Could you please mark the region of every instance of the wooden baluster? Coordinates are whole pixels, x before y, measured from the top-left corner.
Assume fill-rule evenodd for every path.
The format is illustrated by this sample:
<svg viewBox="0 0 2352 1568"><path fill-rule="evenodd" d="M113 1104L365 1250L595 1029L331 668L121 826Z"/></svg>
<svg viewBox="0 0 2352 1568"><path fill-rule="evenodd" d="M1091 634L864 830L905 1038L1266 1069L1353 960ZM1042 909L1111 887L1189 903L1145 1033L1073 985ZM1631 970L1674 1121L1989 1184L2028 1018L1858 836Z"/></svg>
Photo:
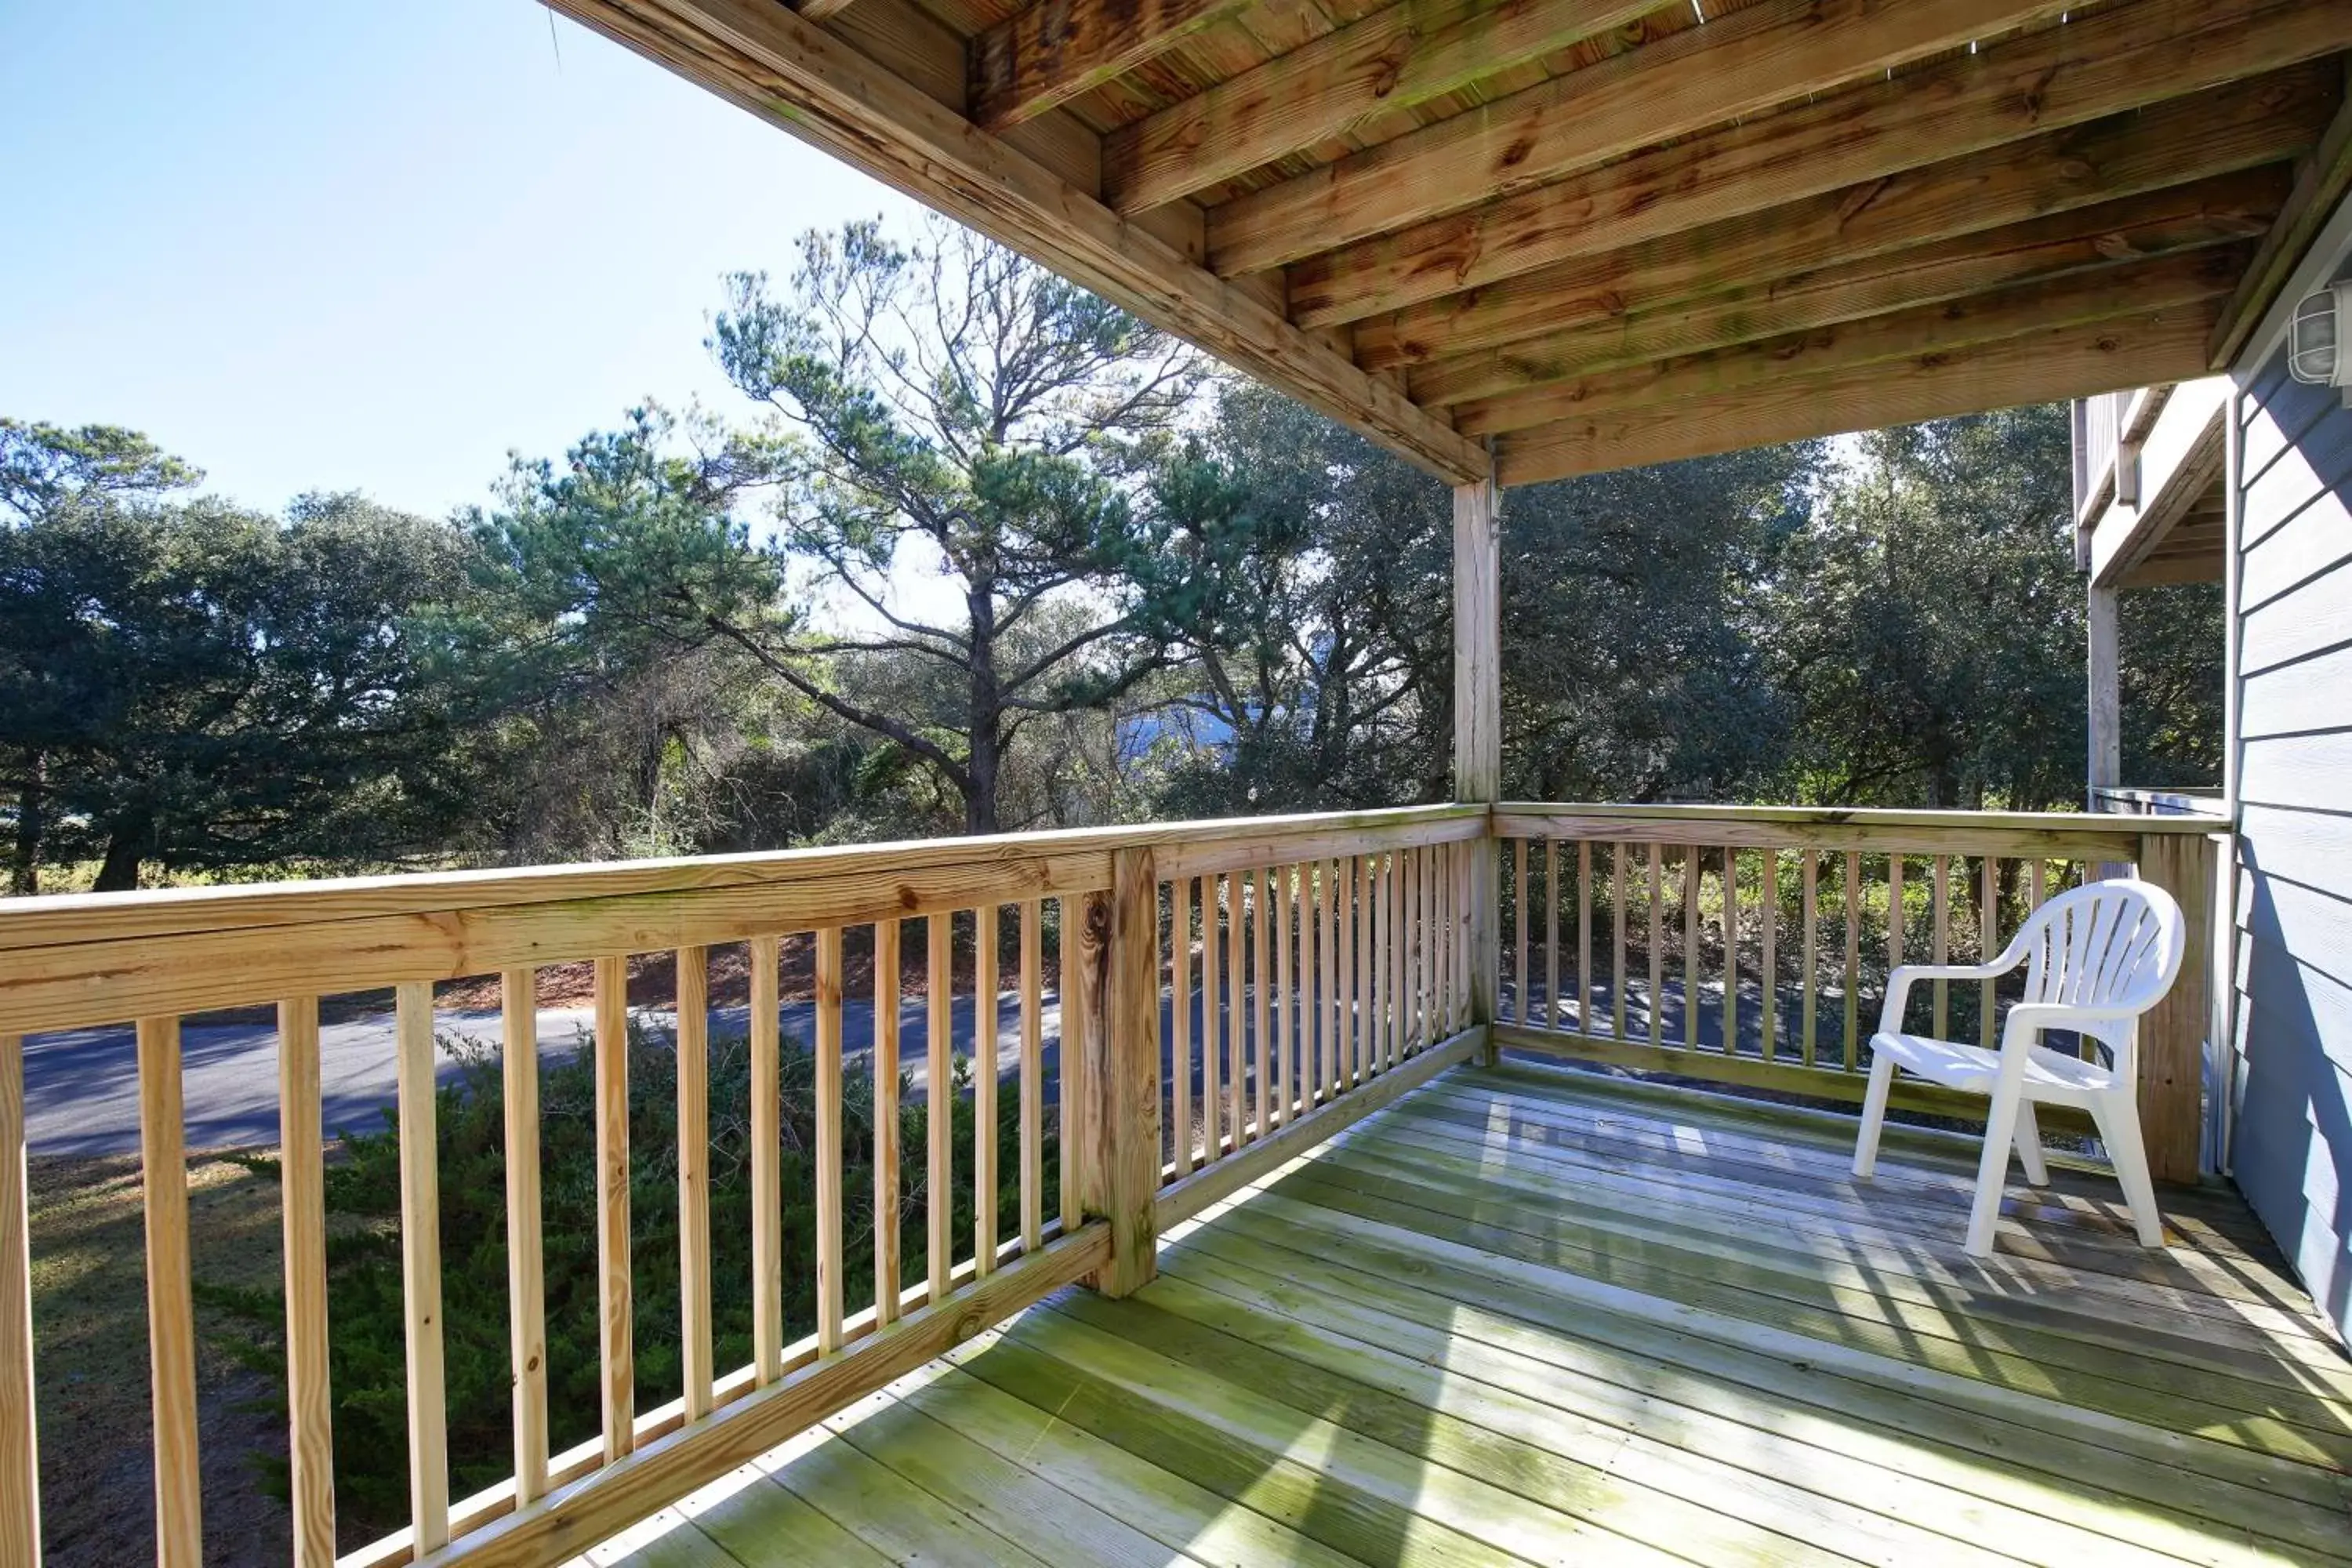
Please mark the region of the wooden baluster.
<svg viewBox="0 0 2352 1568"><path fill-rule="evenodd" d="M1301 862L1298 868L1301 881L1302 942L1300 957L1301 1012L1306 1038L1304 1054L1311 1059L1317 1091L1327 1103L1336 1093L1336 1079L1326 1025L1326 1015L1318 981L1327 936L1322 914L1327 890L1317 862Z"/></svg>
<svg viewBox="0 0 2352 1568"><path fill-rule="evenodd" d="M1426 907L1424 896L1425 865L1423 850L1417 847L1407 851L1406 893L1408 931L1409 1014L1407 1037L1410 1049L1418 1050L1427 1038L1427 1011L1428 965Z"/></svg>
<svg viewBox="0 0 2352 1568"><path fill-rule="evenodd" d="M1339 880L1331 884L1331 916L1339 926L1339 973L1331 984L1331 1005L1339 1013L1339 1023L1331 1038L1331 1055L1336 1058L1341 1094L1362 1080L1362 1061L1357 1054L1355 1033L1355 860L1339 860Z"/></svg>
<svg viewBox="0 0 2352 1568"><path fill-rule="evenodd" d="M992 1275L997 1264L999 1194L998 1138L1000 1069L999 1066L998 950L1000 936L1000 908L992 903L981 905L975 915L974 1049L974 1252L976 1279ZM1155 1153L1152 1168L1156 1175L1160 1166Z"/></svg>
<svg viewBox="0 0 2352 1568"><path fill-rule="evenodd" d="M1059 1213L1064 1234L1075 1233L1080 1222L1079 1169L1083 1076L1082 1048L1085 998L1082 944L1085 916L1083 896L1063 895L1058 901L1059 1026L1056 1057L1059 1177Z"/></svg>
<svg viewBox="0 0 2352 1568"><path fill-rule="evenodd" d="M1448 877L1442 847L1431 847L1424 851L1423 874L1423 915L1427 957L1427 976L1424 1044L1434 1044L1445 1037L1447 960L1450 934L1447 930L1442 894Z"/></svg>
<svg viewBox="0 0 2352 1568"><path fill-rule="evenodd" d="M1318 1087L1312 1080L1312 1068L1301 1052L1297 986L1297 867L1286 866L1278 869L1276 893L1276 1012L1277 1048L1286 1065L1286 1114L1303 1114L1318 1101Z"/></svg>
<svg viewBox="0 0 2352 1568"><path fill-rule="evenodd" d="M1999 933L1999 858L1989 854L1980 858L1980 881L1979 963L1991 963L2003 949ZM1997 1037L1995 1026L1996 995L1995 980L1989 978L1979 981L1979 1047L1988 1050L1994 1048Z"/></svg>
<svg viewBox="0 0 2352 1568"><path fill-rule="evenodd" d="M1904 857L1898 853L1890 853L1887 858L1889 899L1886 943L1887 965L1890 972L1903 963L1907 912L1905 907L1905 876ZM1897 1020L1897 1027L1907 1027L1907 1020Z"/></svg>
<svg viewBox="0 0 2352 1568"><path fill-rule="evenodd" d="M600 1398L604 1458L608 1465L633 1451L635 1439L633 1320L634 1309L631 1257L626 958L608 955L595 960L593 1006L594 1093L596 1130L600 1347ZM435 1376L438 1380L438 1323L436 1315ZM429 1020L425 1030L429 1066Z"/></svg>
<svg viewBox="0 0 2352 1568"><path fill-rule="evenodd" d="M1513 1016L1522 1026L1530 1023L1528 974L1529 952L1528 881L1528 855L1526 838L1513 839L1513 892L1516 941L1513 976Z"/></svg>
<svg viewBox="0 0 2352 1568"><path fill-rule="evenodd" d="M1559 1026L1559 961L1560 890L1558 886L1559 858L1557 841L1547 837L1544 846L1544 889L1546 969L1541 1027L1556 1029Z"/></svg>
<svg viewBox="0 0 2352 1568"><path fill-rule="evenodd" d="M0 1405L0 1562L34 1565L40 1562L40 1500L30 1288L29 1217L22 1037L0 1034L0 1385L11 1393Z"/></svg>
<svg viewBox="0 0 2352 1568"><path fill-rule="evenodd" d="M1776 1053L1778 994L1778 960L1777 950L1779 850L1767 847L1762 852L1761 916L1760 1050L1763 1060L1772 1060Z"/></svg>
<svg viewBox="0 0 2352 1568"><path fill-rule="evenodd" d="M1932 862L1932 928L1933 963L1942 966L1949 962L1948 928L1948 856L1937 855ZM1948 983L1939 978L1932 982L1933 1034L1936 1038L1945 1038L1948 1033Z"/></svg>
<svg viewBox="0 0 2352 1568"><path fill-rule="evenodd" d="M1801 851L1801 960L1803 967L1803 986L1801 1011L1801 1055L1802 1065L1810 1068L1815 1065L1818 1017L1818 851L1809 847Z"/></svg>
<svg viewBox="0 0 2352 1568"><path fill-rule="evenodd" d="M1042 900L1032 899L1021 906L1020 985L1021 989L1020 1140L1021 1226L1024 1253L1032 1255L1043 1246L1042 1173L1043 1068L1042 1025ZM1189 1152L1180 1144L1179 1159L1181 1169L1190 1170ZM1180 1085L1190 1075L1180 1071ZM1180 1008L1186 1005L1180 992Z"/></svg>
<svg viewBox="0 0 2352 1568"><path fill-rule="evenodd" d="M141 1018L136 1024L150 1333L158 1568L199 1568L203 1557L194 1332L188 1226L180 1020L175 1016ZM401 1149L405 1176L410 1142L404 1135ZM432 1319L437 1338L437 1302ZM431 1051L428 1016L425 1049Z"/></svg>
<svg viewBox="0 0 2352 1568"><path fill-rule="evenodd" d="M1859 1026L1860 853L1849 850L1844 858L1843 903L1845 928L1843 986L1843 1067L1848 1071L1857 1070L1860 1043Z"/></svg>
<svg viewBox="0 0 2352 1568"><path fill-rule="evenodd" d="M951 1281L953 1243L952 1072L952 914L939 911L927 917L927 986L928 990L926 1116L928 1137L926 1202L928 1228L927 1299L935 1306L946 1300ZM1064 979L1065 1031L1064 1054L1066 1072L1074 1055L1072 1037L1067 1033L1072 997L1083 988L1071 984L1078 972L1066 969ZM1065 1186L1071 1166L1065 1165ZM1066 1102L1066 1116L1074 1102Z"/></svg>
<svg viewBox="0 0 2352 1568"><path fill-rule="evenodd" d="M1647 881L1646 921L1650 1027L1650 1044L1654 1047L1664 1047L1665 1005L1664 989L1665 952L1664 939L1664 881L1663 844L1653 841L1646 847ZM1622 1017L1619 1032L1622 1037Z"/></svg>
<svg viewBox="0 0 2352 1568"><path fill-rule="evenodd" d="M781 1234L781 1145L780 938L760 935L750 940L750 1049L751 1231L754 1384L764 1387L781 1376L782 1261ZM877 1027L877 1071L880 1034Z"/></svg>
<svg viewBox="0 0 2352 1568"><path fill-rule="evenodd" d="M299 997L278 1004L281 1199L287 1333L287 1390L289 1416L289 1494L294 1562L298 1568L331 1568L336 1544L328 1325L322 1114L318 1000Z"/></svg>
<svg viewBox="0 0 2352 1568"><path fill-rule="evenodd" d="M546 1491L550 1444L547 1384L541 1156L541 1130L535 968L520 966L501 974L502 1067L513 1449L518 1507L534 1501Z"/></svg>
<svg viewBox="0 0 2352 1568"><path fill-rule="evenodd" d="M1699 846L1693 844L1683 847L1683 886L1684 955L1681 1016L1683 1046L1693 1050L1698 1047L1700 888Z"/></svg>
<svg viewBox="0 0 2352 1568"><path fill-rule="evenodd" d="M1345 895L1341 868L1345 862L1328 860L1317 862L1325 888L1325 901L1320 910L1320 1002L1334 1094L1344 1094L1349 1089L1340 981L1344 961L1339 946L1345 924L1344 907Z"/></svg>
<svg viewBox="0 0 2352 1568"><path fill-rule="evenodd" d="M1362 955L1367 970L1366 1057L1370 1072L1383 1072L1392 1064L1388 1053L1389 945L1392 940L1386 898L1388 859L1383 854L1367 858L1364 896L1367 910L1367 936Z"/></svg>
<svg viewBox="0 0 2352 1568"><path fill-rule="evenodd" d="M1389 976L1387 987L1387 1053L1391 1065L1403 1061L1407 1049L1405 1027L1408 920L1403 898L1404 852L1392 851L1388 858L1383 891L1388 934L1385 952Z"/></svg>
<svg viewBox="0 0 2352 1568"><path fill-rule="evenodd" d="M1097 1289L1107 1297L1125 1296L1150 1282L1156 1271L1154 1194L1160 1184L1161 1037L1159 976L1160 885L1150 847L1125 847L1112 851L1112 893L1094 907L1099 918L1090 921L1088 947L1101 961L1088 972L1102 976L1099 1010L1092 1012L1087 1041L1095 1105L1089 1117L1093 1195L1088 1204L1108 1218L1109 1256L1093 1278ZM1268 1071L1261 1050L1261 1085ZM1266 971L1261 963L1258 981L1263 991Z"/></svg>
<svg viewBox="0 0 2352 1568"><path fill-rule="evenodd" d="M1369 859L1361 855L1353 858L1353 884L1356 938L1356 970L1352 993L1352 1058L1358 1081L1365 1081L1379 1072L1375 990L1373 977L1376 967L1376 931L1372 894L1375 874Z"/></svg>
<svg viewBox="0 0 2352 1568"><path fill-rule="evenodd" d="M1226 1063L1227 1112L1233 1148L1236 1152L1248 1142L1247 981L1247 930L1245 877L1238 872L1224 878L1228 910L1225 960L1228 994L1228 1023Z"/></svg>
<svg viewBox="0 0 2352 1568"><path fill-rule="evenodd" d="M1171 1111L1174 1174L1180 1179L1191 1173L1194 1165L1192 1140L1192 880L1180 878L1172 885L1172 914L1171 945L1172 1022L1173 1026ZM1024 1246L1035 1246L1024 1237Z"/></svg>
<svg viewBox="0 0 2352 1568"><path fill-rule="evenodd" d="M1442 847L1439 852L1445 873L1441 888L1444 928L1447 933L1444 1035L1449 1037L1468 1026L1470 995L1467 905L1471 853L1489 853L1485 843L1475 845L1457 844ZM1500 905L1486 913L1497 935L1488 957L1500 966Z"/></svg>
<svg viewBox="0 0 2352 1568"><path fill-rule="evenodd" d="M1201 878L1202 967L1201 1117L1202 1123L1202 1165L1213 1163L1221 1154L1221 1104L1220 1079L1222 1005L1220 981L1219 878L1211 875Z"/></svg>
<svg viewBox="0 0 2352 1568"><path fill-rule="evenodd" d="M437 1164L436 1056L432 989L428 983L411 982L396 987L397 1100L412 1518L419 1552L436 1551L448 1541L447 1464Z"/></svg>
<svg viewBox="0 0 2352 1568"><path fill-rule="evenodd" d="M814 973L815 1042L814 1067L815 1172L816 1313L818 1353L836 1353L842 1346L845 1314L843 1181L843 1004L844 938L842 929L835 925L816 931Z"/></svg>
<svg viewBox="0 0 2352 1568"><path fill-rule="evenodd" d="M1268 868L1255 873L1244 873L1244 881L1250 884L1253 910L1253 1046L1256 1064L1255 1101L1255 1129L1261 1137L1274 1130L1277 1061L1271 1032L1273 968L1270 912L1273 872Z"/></svg>
<svg viewBox="0 0 2352 1568"><path fill-rule="evenodd" d="M877 1325L887 1325L898 1320L903 1294L902 1268L903 1152L899 1084L902 1074L902 991L903 925L895 918L876 923L873 993L873 1047L871 1060L874 1131L874 1290Z"/></svg>
<svg viewBox="0 0 2352 1568"><path fill-rule="evenodd" d="M675 1037L677 1116L681 1349L684 1415L689 1422L709 1414L714 1379L709 1210L710 1146L708 1107L709 1025L708 951L701 946L680 948L676 956L677 1020Z"/></svg>
<svg viewBox="0 0 2352 1568"><path fill-rule="evenodd" d="M1724 949L1723 1048L1727 1055L1736 1055L1738 1042L1738 982L1739 931L1738 889L1738 855L1736 847L1725 846L1723 858L1721 924Z"/></svg>
<svg viewBox="0 0 2352 1568"><path fill-rule="evenodd" d="M1576 847L1576 990L1575 1033L1590 1036L1595 1033L1591 1014L1591 970L1595 948L1592 928L1593 901L1591 897L1593 868L1592 844L1589 838L1580 838Z"/></svg>
<svg viewBox="0 0 2352 1568"><path fill-rule="evenodd" d="M1621 841L1611 846L1611 904L1613 924L1612 975L1611 990L1612 1038L1623 1039L1626 1024L1627 947L1627 884L1625 858L1629 847ZM1654 1016L1656 1004L1654 988L1652 1008Z"/></svg>

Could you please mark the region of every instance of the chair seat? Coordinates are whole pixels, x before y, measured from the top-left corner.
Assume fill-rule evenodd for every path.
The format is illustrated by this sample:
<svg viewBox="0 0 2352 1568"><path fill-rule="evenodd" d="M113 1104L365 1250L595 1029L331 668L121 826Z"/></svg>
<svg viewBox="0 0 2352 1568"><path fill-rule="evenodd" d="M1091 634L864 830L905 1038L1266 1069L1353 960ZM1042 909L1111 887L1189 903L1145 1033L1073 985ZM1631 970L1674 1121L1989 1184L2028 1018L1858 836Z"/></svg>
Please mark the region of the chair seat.
<svg viewBox="0 0 2352 1568"><path fill-rule="evenodd" d="M1990 1094L1998 1073L1999 1053L1978 1047L1915 1035L1881 1033L1871 1036L1871 1049L1890 1057L1898 1066L1944 1086L1973 1093ZM2082 1103L2114 1086L2114 1073L2103 1064L2060 1053L2037 1045L2030 1048L2024 1074L2024 1094L2033 1100Z"/></svg>

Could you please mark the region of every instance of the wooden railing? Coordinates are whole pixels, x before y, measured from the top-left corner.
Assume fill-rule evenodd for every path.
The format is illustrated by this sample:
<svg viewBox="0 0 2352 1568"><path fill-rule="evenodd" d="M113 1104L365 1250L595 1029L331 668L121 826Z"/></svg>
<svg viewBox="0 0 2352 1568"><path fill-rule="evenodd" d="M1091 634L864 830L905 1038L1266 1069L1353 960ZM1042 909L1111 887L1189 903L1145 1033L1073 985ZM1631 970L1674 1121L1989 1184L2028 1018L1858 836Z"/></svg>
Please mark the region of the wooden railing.
<svg viewBox="0 0 2352 1568"><path fill-rule="evenodd" d="M552 1563L584 1549L1075 1279L1121 1294L1150 1278L1155 1235L1471 1051L1467 874L1488 827L1486 807L1433 808L688 859L0 904L0 1563L39 1561L25 1168L22 1038L40 1031L129 1024L137 1036L159 1563L194 1565L204 1558L181 1050L186 1015L274 1002L278 1019L294 1562L328 1564L336 1551L320 1039L320 998L389 987L396 1084L411 1521L345 1561ZM493 975L501 999L513 1476L469 1498L449 1496L436 1111L436 984ZM538 972L592 960L600 1429L587 1443L551 1453L539 1160ZM640 1410L630 1192L630 958L674 959L680 1363L677 1397ZM714 946L742 943L749 986L751 1361L726 1370L713 1363L708 976ZM873 1215L906 1213L898 1119L900 980L913 926L923 941L926 1248L917 1284L890 1223L872 1226L870 1289L849 1286L844 1229L844 1010L872 1006ZM788 949L809 959L814 987L814 1277L784 1277L780 1181L780 980ZM1014 1012L1013 1148L998 1148L1003 963L1009 951ZM947 1099L971 1097L973 1171L957 1171ZM1044 962L1049 921L1059 946L1059 1006L1050 1030ZM786 1295L814 1306L814 1332L786 1344ZM1013 1234L998 1235L1000 1192L1017 1191ZM974 1191L971 1226L952 1221L960 1183ZM866 994L847 994L852 952L866 962ZM959 1043L957 976L974 1005ZM975 1058L968 1092L957 1089L957 1056ZM1179 1070L1163 1074L1164 1026Z"/></svg>
<svg viewBox="0 0 2352 1568"><path fill-rule="evenodd" d="M2063 887L2126 867L2174 892L2188 916L2189 963L2167 1001L2143 1023L2139 1047L2140 1112L2158 1179L2196 1180L2214 871L2213 823L2168 817L2117 821L2082 815L1507 804L1494 813L1504 897L1498 1044L1635 1068L1829 1100L1861 1100L1887 970L1906 961L1972 962L1998 953L2028 910ZM1909 1026L1992 1046L2014 990L1989 981L1922 986ZM1908 1080L1895 1089L1898 1106L1964 1119L1982 1117L1981 1100Z"/></svg>

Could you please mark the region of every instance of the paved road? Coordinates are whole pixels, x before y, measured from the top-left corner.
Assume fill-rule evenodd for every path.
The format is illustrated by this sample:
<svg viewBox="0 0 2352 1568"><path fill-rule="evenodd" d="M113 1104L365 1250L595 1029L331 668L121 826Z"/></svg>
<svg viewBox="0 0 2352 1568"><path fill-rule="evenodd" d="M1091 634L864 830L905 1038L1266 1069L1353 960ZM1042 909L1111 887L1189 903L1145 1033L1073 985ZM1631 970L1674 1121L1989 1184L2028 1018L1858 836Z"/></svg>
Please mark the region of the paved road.
<svg viewBox="0 0 2352 1568"><path fill-rule="evenodd" d="M37 1035L26 1042L28 1141L35 1153L104 1154L134 1152L139 1144L135 1043L127 1026ZM194 1148L274 1145L278 1136L276 1031L267 1024L191 1025L183 1031L187 1143ZM393 1018L387 1011L325 1024L321 1029L324 1121L329 1132L378 1128L396 1092ZM445 1079L460 1069L446 1047L452 1038L496 1043L500 1025L496 1011L447 1009L437 1013ZM570 1054L587 1037L588 1008L543 1008L538 1017L542 1056ZM927 1006L917 999L901 1009L901 1059L919 1100L926 1087ZM844 1048L849 1065L863 1068L872 1045L872 1008L855 1002L844 1007ZM999 1003L1000 1072L1018 1072L1018 997L1006 994ZM1720 988L1702 987L1696 1022L1702 1048L1720 1048ZM1048 1099L1058 1078L1058 999L1046 995L1043 1023ZM1739 1048L1753 1055L1759 1043L1760 1003L1751 984L1743 988ZM779 1010L783 1031L804 1041L814 1037L814 1004L791 1001ZM1666 1036L1675 1041L1682 1029L1679 985L1670 980L1664 990ZM968 1049L972 1035L972 1001L963 997L955 1003L952 1037ZM740 1032L747 1026L746 1008L713 1009L713 1030ZM1643 997L1632 995L1628 1011L1629 1034L1646 1039L1649 1016ZM1842 1021L1843 1002L1822 1000L1823 1048ZM1595 986L1594 1013L1605 1020L1611 1008L1606 986ZM666 1029L671 1015L646 1010L639 1015ZM1798 1036L1791 1017L1781 1026L1785 1049ZM1172 1040L1171 1016L1164 1012L1162 1040ZM1192 1038L1202 1037L1196 999Z"/></svg>

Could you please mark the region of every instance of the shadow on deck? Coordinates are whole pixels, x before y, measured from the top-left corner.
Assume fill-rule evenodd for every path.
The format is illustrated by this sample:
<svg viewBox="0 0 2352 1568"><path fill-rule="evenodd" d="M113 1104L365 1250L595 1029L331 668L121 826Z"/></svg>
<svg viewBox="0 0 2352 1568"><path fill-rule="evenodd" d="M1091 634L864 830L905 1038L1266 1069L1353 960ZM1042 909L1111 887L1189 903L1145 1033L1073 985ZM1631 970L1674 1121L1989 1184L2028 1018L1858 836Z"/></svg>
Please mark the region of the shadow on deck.
<svg viewBox="0 0 2352 1568"><path fill-rule="evenodd" d="M1850 1179L1848 1121L1541 1068L1457 1068L1165 1239L1159 1280L1124 1302L1069 1289L589 1554L596 1563L2352 1563L2352 1370L2238 1200L2219 1191L2168 1192L2168 1250L2139 1249L2109 1181L2063 1170L2042 1194L2013 1186L1996 1258L1979 1266L1961 1252L1973 1150L1940 1134L1894 1134L1875 1183Z"/></svg>

